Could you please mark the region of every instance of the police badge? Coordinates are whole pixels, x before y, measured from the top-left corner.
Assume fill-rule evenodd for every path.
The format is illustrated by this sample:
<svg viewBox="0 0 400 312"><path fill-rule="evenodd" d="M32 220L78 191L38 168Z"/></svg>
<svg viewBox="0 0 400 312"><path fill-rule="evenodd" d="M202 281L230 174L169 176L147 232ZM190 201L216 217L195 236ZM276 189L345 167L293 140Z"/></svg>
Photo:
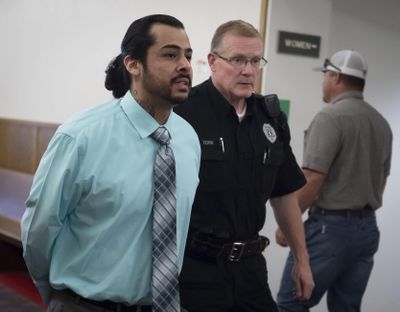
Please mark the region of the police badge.
<svg viewBox="0 0 400 312"><path fill-rule="evenodd" d="M274 143L276 141L277 137L276 133L273 127L269 124L268 123L264 123L263 126L263 131L267 139L272 143Z"/></svg>

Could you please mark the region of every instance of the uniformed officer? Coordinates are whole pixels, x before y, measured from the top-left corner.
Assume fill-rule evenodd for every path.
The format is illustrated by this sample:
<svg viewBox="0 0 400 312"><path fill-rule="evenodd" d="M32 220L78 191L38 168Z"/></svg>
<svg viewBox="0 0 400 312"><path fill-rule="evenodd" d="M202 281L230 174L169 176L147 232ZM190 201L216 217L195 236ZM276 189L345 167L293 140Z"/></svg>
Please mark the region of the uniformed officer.
<svg viewBox="0 0 400 312"><path fill-rule="evenodd" d="M295 294L299 300L309 298L313 288L313 281L309 265L300 213L294 192L305 184L304 176L299 168L289 145L290 136L288 126L279 108L274 108L275 98L264 98L253 93L255 79L266 62L263 56L263 41L258 31L248 23L238 20L222 24L216 31L212 40L208 61L212 72L210 79L194 88L188 101L174 109L194 127L200 139L202 154L199 186L193 207L183 268L180 279L182 305L190 312L259 311L277 311L268 283L266 264L262 252L268 244L268 239L259 235L265 221L266 213L265 204L269 198L279 225L285 233L296 259L293 277L296 285Z"/></svg>

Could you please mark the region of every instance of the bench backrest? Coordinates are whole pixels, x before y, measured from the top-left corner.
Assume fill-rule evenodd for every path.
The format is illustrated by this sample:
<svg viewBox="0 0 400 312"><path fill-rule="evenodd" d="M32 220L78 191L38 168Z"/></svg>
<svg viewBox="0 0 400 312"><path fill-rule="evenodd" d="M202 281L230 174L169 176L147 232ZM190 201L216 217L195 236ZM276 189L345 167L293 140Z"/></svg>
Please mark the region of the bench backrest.
<svg viewBox="0 0 400 312"><path fill-rule="evenodd" d="M0 118L0 167L27 173L33 174L36 170L40 160L50 140L58 127L58 124L10 119Z"/></svg>

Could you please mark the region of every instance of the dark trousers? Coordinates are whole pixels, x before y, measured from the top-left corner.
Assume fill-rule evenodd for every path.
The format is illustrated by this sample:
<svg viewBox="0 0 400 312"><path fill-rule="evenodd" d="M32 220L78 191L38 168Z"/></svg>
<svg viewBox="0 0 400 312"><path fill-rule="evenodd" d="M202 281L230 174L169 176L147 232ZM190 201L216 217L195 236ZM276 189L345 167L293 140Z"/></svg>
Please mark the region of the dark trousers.
<svg viewBox="0 0 400 312"><path fill-rule="evenodd" d="M47 312L101 312L122 311L118 308L112 309L106 308L89 303L79 299L79 296L72 296L65 291L61 291L53 290L50 301L48 307ZM129 312L151 312L151 307L145 306L130 309Z"/></svg>
<svg viewBox="0 0 400 312"><path fill-rule="evenodd" d="M237 262L230 262L225 259L218 259L214 261L201 260L186 256L180 277L181 301L183 307L190 312L277 312L277 307L272 297L268 282L268 277L265 258L260 254L248 258L244 258Z"/></svg>

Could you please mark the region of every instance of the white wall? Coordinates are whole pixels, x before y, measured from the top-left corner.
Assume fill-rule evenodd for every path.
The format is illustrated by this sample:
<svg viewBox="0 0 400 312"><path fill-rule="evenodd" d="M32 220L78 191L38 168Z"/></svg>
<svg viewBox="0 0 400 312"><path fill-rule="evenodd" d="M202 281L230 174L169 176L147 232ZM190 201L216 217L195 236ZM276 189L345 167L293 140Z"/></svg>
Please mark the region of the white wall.
<svg viewBox="0 0 400 312"><path fill-rule="evenodd" d="M109 61L118 54L121 41L130 23L145 15L159 13L170 14L177 17L184 23L194 51L193 59L194 77L194 85L208 78L208 66L199 66L197 61L205 61L213 33L218 25L230 19L244 19L258 28L261 0L220 0L216 2L212 0L193 1L179 0L153 0L149 1L127 0L0 0L0 36L1 40L0 59L0 116L11 118L62 123L73 114L86 108L103 102L111 98L111 93L104 88L104 71Z"/></svg>
<svg viewBox="0 0 400 312"><path fill-rule="evenodd" d="M323 59L340 49L351 48L360 51L367 59L369 70L364 97L387 118L392 127L394 138L392 169L384 197L384 204L377 214L381 232L381 245L375 260L375 266L363 301L362 312L387 311L400 311L397 283L400 277L400 272L397 268L400 261L398 221L400 217L398 189L400 182L399 158L400 144L400 128L399 124L400 110L399 100L400 96L400 64L398 60L400 53L400 37L399 32L358 15L351 15L347 13L360 11L348 6L357 5L357 0L271 0L269 26L268 55L269 63L265 74L264 89L266 93L278 93L280 97L291 100L290 123L292 134L292 145L300 163L302 159L303 131L315 114L323 105L321 100L322 75L311 71L311 68L322 65ZM281 54L277 54L277 30L285 30L302 33L322 36L320 59L315 59ZM287 251L274 243L266 252L269 268L270 283L274 295L277 291ZM276 226L271 209L264 231L272 239ZM312 312L327 312L325 298ZM372 14L379 14L379 8L370 8ZM392 0L380 2L381 6ZM399 3L395 6L400 9Z"/></svg>
<svg viewBox="0 0 400 312"><path fill-rule="evenodd" d="M266 54L269 63L264 71L263 84L263 93L277 93L280 98L290 100L290 112L289 117L292 136L292 146L297 157L301 157L303 142L303 132L315 114L321 107L322 85L321 74L311 70L321 65L321 59L325 57L327 50L330 24L331 0L271 0L270 9L268 16ZM321 43L320 58L314 58L277 53L278 39L278 31L283 31L293 32L321 36Z"/></svg>

